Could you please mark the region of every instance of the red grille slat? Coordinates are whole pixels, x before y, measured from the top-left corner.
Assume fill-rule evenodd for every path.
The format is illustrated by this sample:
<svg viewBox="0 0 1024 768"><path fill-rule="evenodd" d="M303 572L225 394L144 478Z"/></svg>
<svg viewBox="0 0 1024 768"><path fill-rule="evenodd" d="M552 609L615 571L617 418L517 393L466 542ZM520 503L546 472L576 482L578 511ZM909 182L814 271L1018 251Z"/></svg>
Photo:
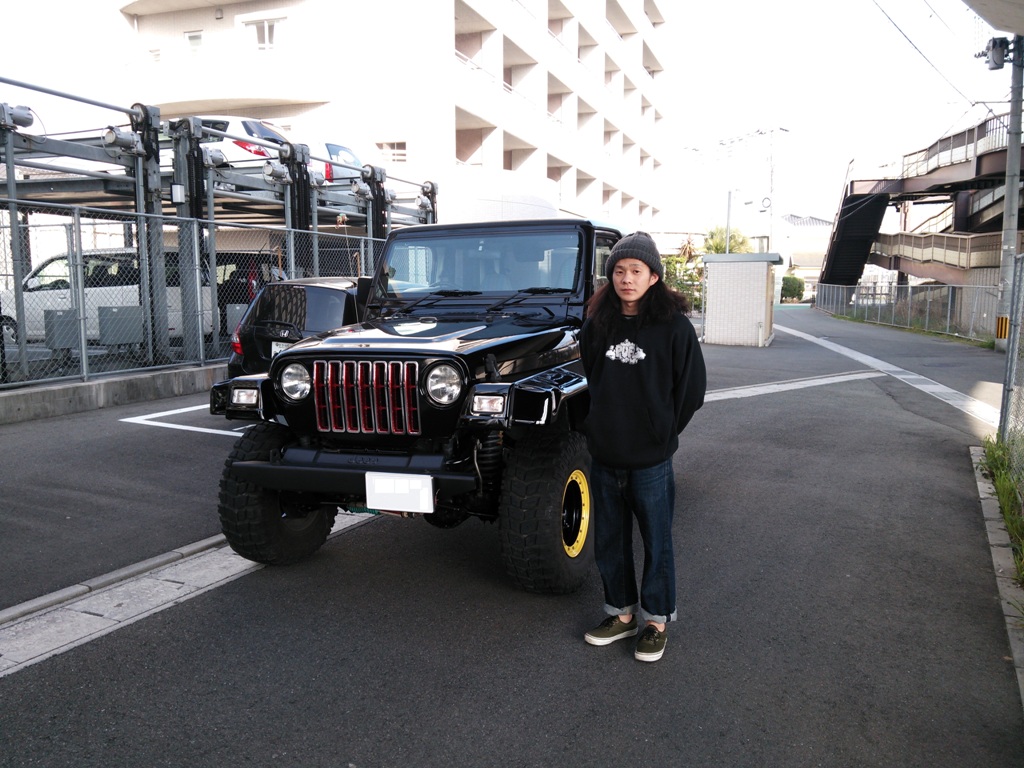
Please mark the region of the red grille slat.
<svg viewBox="0 0 1024 768"><path fill-rule="evenodd" d="M403 410L404 378L404 369L401 363L393 362L389 364L389 387L388 418L391 431L395 434L403 434L405 430L405 422Z"/></svg>
<svg viewBox="0 0 1024 768"><path fill-rule="evenodd" d="M343 408L345 415L345 429L350 432L358 432L359 430L356 364L350 361L345 361L342 365L342 379L340 383L341 396L343 401Z"/></svg>
<svg viewBox="0 0 1024 768"><path fill-rule="evenodd" d="M318 431L327 431L331 429L329 400L331 391L329 384L329 375L324 371L327 367L323 361L316 361L313 367L313 391L317 425Z"/></svg>
<svg viewBox="0 0 1024 768"><path fill-rule="evenodd" d="M389 377L387 364L383 362L374 362L373 367L373 406L375 427L378 433L393 433L389 428L388 381Z"/></svg>
<svg viewBox="0 0 1024 768"><path fill-rule="evenodd" d="M358 384L357 388L359 407L359 425L362 433L374 433L374 414L373 401L374 397L373 386L373 363L361 360L358 364Z"/></svg>
<svg viewBox="0 0 1024 768"><path fill-rule="evenodd" d="M315 361L313 365L314 401L317 429L323 432L343 432L365 434L415 435L420 433L418 398L418 363L403 361Z"/></svg>
<svg viewBox="0 0 1024 768"><path fill-rule="evenodd" d="M406 370L404 390L403 405L406 411L406 419L408 426L408 433L413 434L419 434L421 429L419 413L417 385L418 379L418 367L416 363L409 362L404 364Z"/></svg>
<svg viewBox="0 0 1024 768"><path fill-rule="evenodd" d="M328 364L328 378L326 384L328 388L330 409L329 413L330 419L328 428L333 431L339 431L344 429L345 420L343 399L340 395L340 382L342 374L340 362L333 361Z"/></svg>

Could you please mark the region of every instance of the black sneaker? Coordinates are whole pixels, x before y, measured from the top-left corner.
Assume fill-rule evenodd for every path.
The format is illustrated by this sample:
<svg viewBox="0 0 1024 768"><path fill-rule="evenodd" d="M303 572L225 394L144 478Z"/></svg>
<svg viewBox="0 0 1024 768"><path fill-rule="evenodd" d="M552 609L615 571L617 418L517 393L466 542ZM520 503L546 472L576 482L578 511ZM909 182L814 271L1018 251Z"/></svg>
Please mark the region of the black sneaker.
<svg viewBox="0 0 1024 768"><path fill-rule="evenodd" d="M602 646L610 644L622 639L635 636L638 630L637 620L634 615L629 622L622 622L616 615L608 617L597 627L587 632L584 637L585 641L591 645Z"/></svg>
<svg viewBox="0 0 1024 768"><path fill-rule="evenodd" d="M663 656L667 642L667 636L665 632L658 630L655 626L648 624L641 634L637 642L634 655L637 660L647 662L654 662L659 660Z"/></svg>

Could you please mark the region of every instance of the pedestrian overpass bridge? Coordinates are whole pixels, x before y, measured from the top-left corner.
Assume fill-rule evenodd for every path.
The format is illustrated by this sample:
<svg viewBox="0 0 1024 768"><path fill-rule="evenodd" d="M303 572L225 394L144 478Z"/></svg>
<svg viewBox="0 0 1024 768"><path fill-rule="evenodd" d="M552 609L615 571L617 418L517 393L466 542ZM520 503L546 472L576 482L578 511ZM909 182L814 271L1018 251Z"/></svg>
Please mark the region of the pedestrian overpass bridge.
<svg viewBox="0 0 1024 768"><path fill-rule="evenodd" d="M1003 191L1006 171L1008 115L991 117L967 130L943 138L923 150L904 156L899 177L869 180L847 180L819 278L819 284L856 286L867 264L952 285L970 284L969 273L972 269L999 268L1002 246ZM925 224L926 232L904 232L888 235L879 232L888 207L924 203L939 204L942 211ZM1018 233L1017 253L1022 252Z"/></svg>

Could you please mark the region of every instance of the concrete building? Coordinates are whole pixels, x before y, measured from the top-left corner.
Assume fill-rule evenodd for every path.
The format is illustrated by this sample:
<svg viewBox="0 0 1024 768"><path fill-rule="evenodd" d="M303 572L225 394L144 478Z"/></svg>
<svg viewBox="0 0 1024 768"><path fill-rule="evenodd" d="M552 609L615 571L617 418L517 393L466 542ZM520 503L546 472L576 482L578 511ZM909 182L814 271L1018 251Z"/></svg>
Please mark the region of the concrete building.
<svg viewBox="0 0 1024 768"><path fill-rule="evenodd" d="M663 55L669 44L661 0L467 0L340 2L333 0L134 0L120 6L145 52L150 103L160 107L162 118L211 113L264 118L288 128L298 141L323 138L355 148L363 161L382 165L390 176L417 181L429 178L440 184L439 220L566 214L603 218L627 228L662 229L666 206L662 197L670 93L665 89Z"/></svg>

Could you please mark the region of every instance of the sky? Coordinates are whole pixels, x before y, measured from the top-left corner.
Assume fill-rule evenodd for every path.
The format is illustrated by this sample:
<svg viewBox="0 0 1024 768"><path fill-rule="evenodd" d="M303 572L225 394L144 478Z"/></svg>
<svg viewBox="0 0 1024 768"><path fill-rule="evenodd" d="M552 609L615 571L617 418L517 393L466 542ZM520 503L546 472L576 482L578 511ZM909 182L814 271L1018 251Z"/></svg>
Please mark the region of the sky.
<svg viewBox="0 0 1024 768"><path fill-rule="evenodd" d="M704 0L675 5L671 18L681 39L665 69L672 68L671 88L679 97L670 100L680 179L670 193L685 226L697 232L726 224L750 232L764 229L764 217L791 214L832 220L840 203L849 168L851 179L883 178L883 167L947 134L977 124L987 115L1007 113L1011 67L990 71L983 59L976 58L992 36L999 36L960 0Z"/></svg>
<svg viewBox="0 0 1024 768"><path fill-rule="evenodd" d="M101 102L107 105L129 108L136 102L145 101L145 94L141 87L138 63L141 52L128 21L117 11L127 0L35 0L31 2L6 2L3 9L4 27L8 32L0 48L0 76L36 86ZM98 121L124 124L128 119L121 113L85 104L79 104L45 94L0 83L0 102L28 105L35 113L37 122L29 129L29 133L60 132L90 127Z"/></svg>
<svg viewBox="0 0 1024 768"><path fill-rule="evenodd" d="M663 111L669 130L666 199L673 230L699 232L727 224L752 234L768 230L774 217L788 214L833 220L852 161L851 179L884 176L883 167L953 131L978 123L989 113L1004 114L1008 108L1010 67L991 71L977 55L995 33L960 0L660 0L673 43L662 50L664 74L657 79L668 95ZM18 30L0 46L0 75L122 106L145 100L145 85L136 78L137 43L126 20L117 12L124 0L37 0L4 8L7 29ZM48 132L88 126L50 106L50 97L0 84L0 101L31 104ZM81 111L95 121L96 108L82 106ZM91 31L103 19L102 35Z"/></svg>

